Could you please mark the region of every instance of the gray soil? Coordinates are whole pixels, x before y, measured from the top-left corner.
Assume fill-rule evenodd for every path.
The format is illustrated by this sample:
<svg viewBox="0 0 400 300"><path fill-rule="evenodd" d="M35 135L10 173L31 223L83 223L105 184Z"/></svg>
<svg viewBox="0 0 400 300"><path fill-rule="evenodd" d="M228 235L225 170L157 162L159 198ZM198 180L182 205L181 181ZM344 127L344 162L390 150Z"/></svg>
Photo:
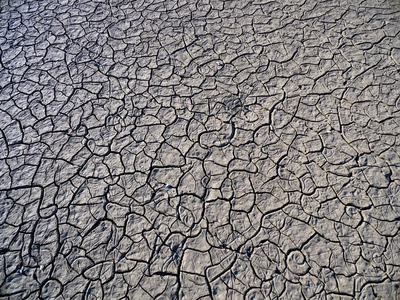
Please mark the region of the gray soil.
<svg viewBox="0 0 400 300"><path fill-rule="evenodd" d="M400 1L350 0L257 1L171 0L156 1L112 0L0 0L0 299L400 299L400 106Z"/></svg>

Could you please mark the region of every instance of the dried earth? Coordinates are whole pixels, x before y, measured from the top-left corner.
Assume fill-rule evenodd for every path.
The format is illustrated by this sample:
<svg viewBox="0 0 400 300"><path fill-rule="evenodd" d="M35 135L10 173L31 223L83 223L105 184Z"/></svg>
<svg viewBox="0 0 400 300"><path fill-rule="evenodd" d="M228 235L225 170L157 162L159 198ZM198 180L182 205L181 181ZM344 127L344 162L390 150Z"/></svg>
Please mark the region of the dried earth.
<svg viewBox="0 0 400 300"><path fill-rule="evenodd" d="M172 1L0 0L0 299L395 299L400 298L400 83L400 2L371 0L233 1L202 0Z"/></svg>

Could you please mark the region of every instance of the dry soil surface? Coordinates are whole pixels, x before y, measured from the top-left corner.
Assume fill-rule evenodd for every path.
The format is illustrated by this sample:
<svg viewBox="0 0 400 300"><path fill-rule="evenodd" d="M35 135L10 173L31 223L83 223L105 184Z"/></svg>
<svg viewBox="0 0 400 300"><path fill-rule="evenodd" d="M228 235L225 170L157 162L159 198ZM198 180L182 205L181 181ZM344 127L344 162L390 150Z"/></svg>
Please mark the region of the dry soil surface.
<svg viewBox="0 0 400 300"><path fill-rule="evenodd" d="M397 299L400 289L400 73L400 1L320 0L289 1L134 0L0 0L0 299Z"/></svg>

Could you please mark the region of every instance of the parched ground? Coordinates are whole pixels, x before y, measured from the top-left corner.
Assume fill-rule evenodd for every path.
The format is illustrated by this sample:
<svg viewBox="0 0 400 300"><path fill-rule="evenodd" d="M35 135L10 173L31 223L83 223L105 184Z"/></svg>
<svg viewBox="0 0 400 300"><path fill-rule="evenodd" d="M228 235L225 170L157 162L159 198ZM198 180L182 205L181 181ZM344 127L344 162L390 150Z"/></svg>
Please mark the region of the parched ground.
<svg viewBox="0 0 400 300"><path fill-rule="evenodd" d="M34 0L0 0L0 299L396 299L400 298L400 1L321 0L233 1Z"/></svg>

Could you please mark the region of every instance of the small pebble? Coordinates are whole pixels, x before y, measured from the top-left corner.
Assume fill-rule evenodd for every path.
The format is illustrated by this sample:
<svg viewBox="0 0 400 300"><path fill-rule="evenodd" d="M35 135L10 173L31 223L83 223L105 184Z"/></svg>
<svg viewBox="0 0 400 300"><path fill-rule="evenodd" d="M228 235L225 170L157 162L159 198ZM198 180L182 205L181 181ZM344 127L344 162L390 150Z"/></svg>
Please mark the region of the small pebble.
<svg viewBox="0 0 400 300"><path fill-rule="evenodd" d="M170 184L166 184L166 186L165 187L169 189L173 188L172 187Z"/></svg>
<svg viewBox="0 0 400 300"><path fill-rule="evenodd" d="M221 67L225 66L224 65L224 63L220 61L217 61L216 64Z"/></svg>

